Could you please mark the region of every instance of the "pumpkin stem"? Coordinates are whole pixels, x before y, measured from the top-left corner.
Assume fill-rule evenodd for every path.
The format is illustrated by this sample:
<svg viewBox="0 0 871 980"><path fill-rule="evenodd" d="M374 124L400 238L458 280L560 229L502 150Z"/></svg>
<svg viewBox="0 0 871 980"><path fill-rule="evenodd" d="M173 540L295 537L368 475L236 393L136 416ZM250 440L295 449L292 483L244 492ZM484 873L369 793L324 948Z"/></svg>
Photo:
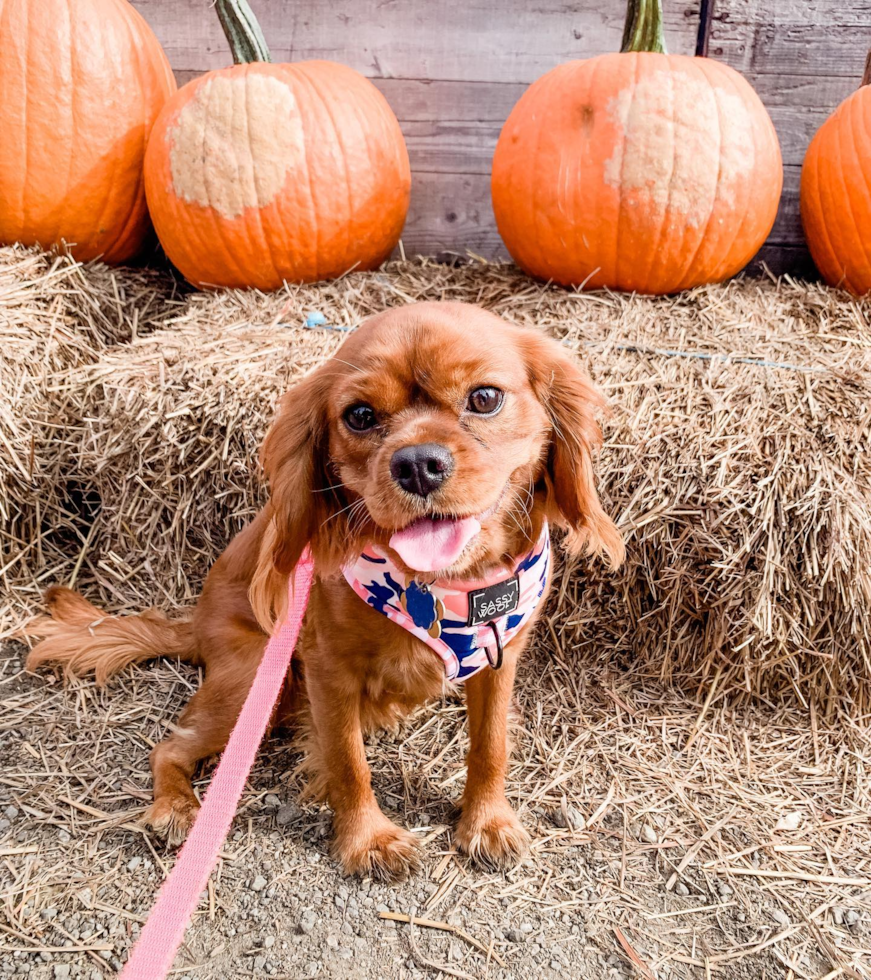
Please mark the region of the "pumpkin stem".
<svg viewBox="0 0 871 980"><path fill-rule="evenodd" d="M860 83L860 87L871 85L871 50L869 50L866 60L865 67L862 79Z"/></svg>
<svg viewBox="0 0 871 980"><path fill-rule="evenodd" d="M258 22L246 0L216 0L215 8L224 33L228 41L235 64L244 64L256 62L271 62L271 56Z"/></svg>
<svg viewBox="0 0 871 980"><path fill-rule="evenodd" d="M621 52L650 52L667 53L664 38L661 0L628 0Z"/></svg>

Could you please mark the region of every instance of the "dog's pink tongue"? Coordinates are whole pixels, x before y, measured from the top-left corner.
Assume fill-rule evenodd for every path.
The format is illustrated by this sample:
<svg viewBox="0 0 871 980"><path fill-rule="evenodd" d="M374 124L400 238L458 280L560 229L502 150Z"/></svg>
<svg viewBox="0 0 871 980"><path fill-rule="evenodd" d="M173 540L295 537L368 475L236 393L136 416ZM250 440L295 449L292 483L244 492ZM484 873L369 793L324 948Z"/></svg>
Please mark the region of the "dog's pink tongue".
<svg viewBox="0 0 871 980"><path fill-rule="evenodd" d="M481 530L481 524L475 517L468 517L460 520L421 518L391 537L389 544L399 555L405 564L415 571L437 571L447 568L457 560L470 540Z"/></svg>

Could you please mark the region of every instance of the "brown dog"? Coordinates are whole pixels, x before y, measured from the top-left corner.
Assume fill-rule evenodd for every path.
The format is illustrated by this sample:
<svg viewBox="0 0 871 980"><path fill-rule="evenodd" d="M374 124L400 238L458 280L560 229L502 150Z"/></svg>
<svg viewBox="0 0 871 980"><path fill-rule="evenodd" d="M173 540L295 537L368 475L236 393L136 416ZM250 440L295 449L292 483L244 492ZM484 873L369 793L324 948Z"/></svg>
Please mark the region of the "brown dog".
<svg viewBox="0 0 871 980"><path fill-rule="evenodd" d="M216 561L191 619L172 623L156 613L110 618L70 590L54 589L49 596L52 618L42 616L28 631L43 640L30 655L28 667L54 661L76 675L94 669L99 682L131 663L167 654L205 667L205 680L182 714L178 730L151 753L155 798L145 819L173 842L183 839L199 807L190 782L198 762L223 750L271 631L285 609L288 576L308 543L316 561L316 579L282 706L306 727L314 790L334 809L335 855L346 871L400 876L417 862L416 840L382 813L373 794L363 735L444 692L447 679L468 669L466 692L470 740L468 771L455 842L470 855L491 866L509 866L524 853L528 837L504 796L508 749L507 718L516 668L550 580L546 569L547 521L565 528L568 551L605 554L614 566L623 559L623 541L596 496L591 454L602 438L595 415L604 402L563 347L534 330L519 329L476 307L457 303L422 303L382 312L353 333L338 353L290 390L263 447L263 462L271 490L270 503ZM369 566L386 587L366 583Z"/></svg>

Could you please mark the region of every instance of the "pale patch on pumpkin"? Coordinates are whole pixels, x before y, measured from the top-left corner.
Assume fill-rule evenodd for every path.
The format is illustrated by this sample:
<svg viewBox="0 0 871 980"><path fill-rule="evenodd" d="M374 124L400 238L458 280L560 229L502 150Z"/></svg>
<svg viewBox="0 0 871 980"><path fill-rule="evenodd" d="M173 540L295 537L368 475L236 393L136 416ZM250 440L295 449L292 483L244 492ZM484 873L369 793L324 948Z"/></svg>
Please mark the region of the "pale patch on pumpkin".
<svg viewBox="0 0 871 980"><path fill-rule="evenodd" d="M620 188L631 204L648 203L663 215L668 207L694 228L706 224L716 200L731 209L737 205L740 185L747 180L755 165L753 121L740 96L690 72L673 69L651 73L635 85L627 86L609 101L607 108L612 120L626 136L605 164L604 173L607 184Z"/></svg>
<svg viewBox="0 0 871 980"><path fill-rule="evenodd" d="M227 219L236 218L249 208L262 208L275 199L284 186L289 171L301 164L304 151L302 125L294 94L287 84L272 76L248 71L244 74L215 76L206 81L182 110L168 134L173 189L181 199L211 208Z"/></svg>

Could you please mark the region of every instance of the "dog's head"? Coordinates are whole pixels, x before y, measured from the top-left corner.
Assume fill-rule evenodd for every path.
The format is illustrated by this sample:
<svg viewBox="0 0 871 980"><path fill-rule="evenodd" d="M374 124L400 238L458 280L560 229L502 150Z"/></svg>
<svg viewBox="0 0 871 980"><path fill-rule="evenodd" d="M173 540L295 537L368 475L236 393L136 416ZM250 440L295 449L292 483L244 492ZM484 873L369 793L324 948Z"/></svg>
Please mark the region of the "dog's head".
<svg viewBox="0 0 871 980"><path fill-rule="evenodd" d="M275 601L265 594L279 587L309 543L319 568L327 573L372 542L390 549L401 568L443 578L480 578L501 566L510 567L536 541L545 517L568 530L565 543L570 551L605 554L614 566L624 557L621 536L599 502L593 478L592 452L602 439L596 415L605 403L570 355L556 342L535 331L518 328L477 307L459 303L420 303L386 311L364 323L342 346L336 355L300 381L283 399L282 409L263 446L263 463L270 485L269 522L252 593L258 616Z"/></svg>

